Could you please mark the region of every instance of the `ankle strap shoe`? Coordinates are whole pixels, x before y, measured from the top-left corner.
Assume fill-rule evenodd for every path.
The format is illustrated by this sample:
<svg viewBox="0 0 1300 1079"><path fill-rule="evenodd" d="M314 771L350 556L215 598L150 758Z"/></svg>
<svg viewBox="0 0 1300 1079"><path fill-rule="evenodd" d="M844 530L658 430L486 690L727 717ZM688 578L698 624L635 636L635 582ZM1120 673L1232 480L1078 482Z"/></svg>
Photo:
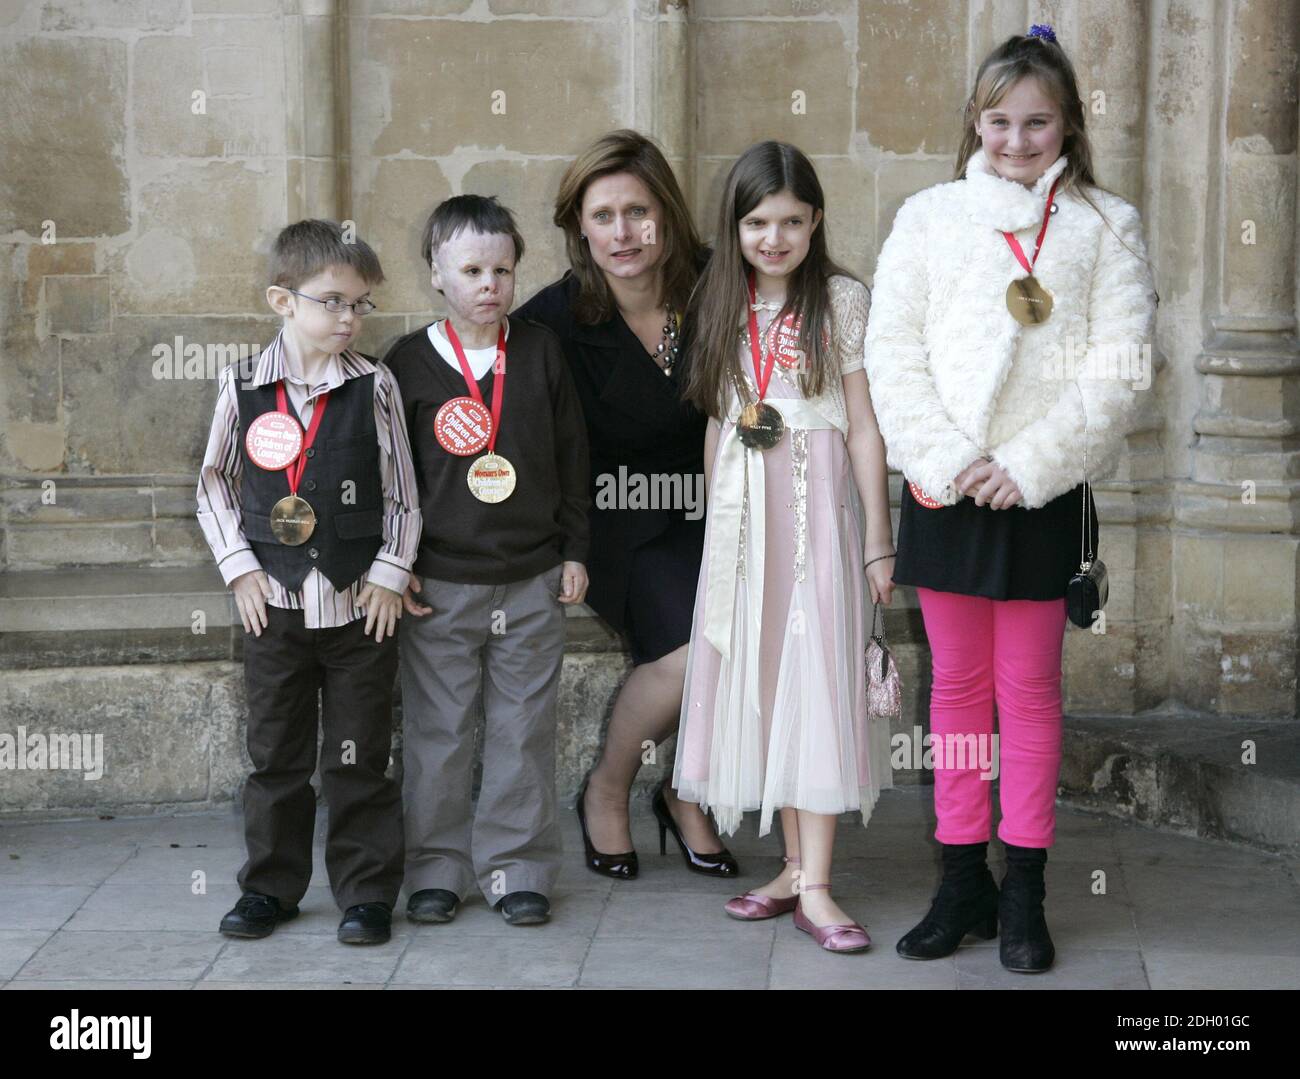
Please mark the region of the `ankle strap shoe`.
<svg viewBox="0 0 1300 1079"><path fill-rule="evenodd" d="M870 948L871 941L865 927L856 922L819 927L813 924L803 913L801 905L797 905L794 912L794 924L796 928L812 936L824 950L837 953L849 953L865 951ZM802 884L800 891L829 890L830 884Z"/></svg>

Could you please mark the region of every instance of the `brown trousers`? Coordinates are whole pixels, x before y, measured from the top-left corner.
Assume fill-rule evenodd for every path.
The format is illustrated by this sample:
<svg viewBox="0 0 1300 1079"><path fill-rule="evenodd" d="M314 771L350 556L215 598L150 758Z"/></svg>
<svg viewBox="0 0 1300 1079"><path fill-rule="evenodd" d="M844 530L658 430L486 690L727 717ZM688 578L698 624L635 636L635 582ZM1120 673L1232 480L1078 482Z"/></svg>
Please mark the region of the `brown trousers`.
<svg viewBox="0 0 1300 1079"><path fill-rule="evenodd" d="M316 797L310 782L318 760L318 722L324 733L319 751L322 791L328 810L325 862L333 894L341 910L363 902L396 903L403 877L404 843L400 786L385 774L390 758L393 691L398 659L398 640L390 637L379 643L364 635L364 618L333 628L305 630L302 612L268 606L268 625L259 638L248 632L244 638L245 683L248 703L247 746L254 768L244 788L245 833L248 857L237 878L241 889L274 896L283 903L297 904L305 894L311 876Z"/></svg>

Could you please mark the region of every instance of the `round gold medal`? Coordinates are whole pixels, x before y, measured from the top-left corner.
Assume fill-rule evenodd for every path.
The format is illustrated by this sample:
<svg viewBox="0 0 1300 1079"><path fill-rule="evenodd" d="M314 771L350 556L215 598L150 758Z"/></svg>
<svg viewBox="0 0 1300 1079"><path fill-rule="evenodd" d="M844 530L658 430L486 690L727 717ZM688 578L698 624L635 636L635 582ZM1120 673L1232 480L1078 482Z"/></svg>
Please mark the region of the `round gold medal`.
<svg viewBox="0 0 1300 1079"><path fill-rule="evenodd" d="M1048 320L1053 307L1053 297L1032 274L1024 278L1009 283L1006 294L1006 302L1008 309L1015 319L1023 325L1030 326L1038 325Z"/></svg>
<svg viewBox="0 0 1300 1079"><path fill-rule="evenodd" d="M315 528L317 519L311 506L303 499L295 495L288 495L277 501L270 511L269 520L272 532L281 543L293 546L301 545L311 536Z"/></svg>
<svg viewBox="0 0 1300 1079"><path fill-rule="evenodd" d="M474 497L485 503L499 503L510 496L516 485L516 473L510 462L500 455L490 452L476 459L468 469L467 481L470 491Z"/></svg>
<svg viewBox="0 0 1300 1079"><path fill-rule="evenodd" d="M777 409L765 402L750 403L742 409L737 424L737 429L740 440L747 448L766 450L778 444L783 436L785 428L783 418Z"/></svg>

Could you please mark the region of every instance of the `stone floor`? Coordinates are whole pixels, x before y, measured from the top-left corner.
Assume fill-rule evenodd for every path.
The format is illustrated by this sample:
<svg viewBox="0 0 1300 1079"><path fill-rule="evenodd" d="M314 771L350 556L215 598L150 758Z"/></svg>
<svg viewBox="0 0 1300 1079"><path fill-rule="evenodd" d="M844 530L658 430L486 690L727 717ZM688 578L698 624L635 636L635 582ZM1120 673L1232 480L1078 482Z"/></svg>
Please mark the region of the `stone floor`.
<svg viewBox="0 0 1300 1079"><path fill-rule="evenodd" d="M1059 810L1057 843L1049 856L1047 913L1059 956L1054 970L1039 976L1011 975L1000 968L995 941L964 947L951 959L913 963L896 956L894 943L924 912L938 875L928 787L886 791L868 830L844 817L837 842L835 894L847 911L867 924L876 944L866 955L824 954L785 917L747 925L724 917L722 901L774 874L779 863L776 837L758 838L752 817L730 843L745 871L740 881L716 881L687 872L673 848L665 859L657 853L657 828L648 813L633 820L643 873L637 881L614 884L582 868L580 836L571 810L562 817L569 860L553 902L553 921L540 927L509 927L475 895L450 925L416 927L397 915L391 943L368 948L339 945L334 936L339 916L327 889L318 842L316 879L299 918L263 941L230 941L216 933L217 922L238 895L233 876L243 858L240 820L233 813L46 823L0 823L0 982L5 988L158 987L210 989L283 986L299 988L540 987L617 988L1297 988L1300 980L1300 863L1214 842L1184 838L1077 811ZM1105 894L1094 894L1094 876L1104 874Z"/></svg>

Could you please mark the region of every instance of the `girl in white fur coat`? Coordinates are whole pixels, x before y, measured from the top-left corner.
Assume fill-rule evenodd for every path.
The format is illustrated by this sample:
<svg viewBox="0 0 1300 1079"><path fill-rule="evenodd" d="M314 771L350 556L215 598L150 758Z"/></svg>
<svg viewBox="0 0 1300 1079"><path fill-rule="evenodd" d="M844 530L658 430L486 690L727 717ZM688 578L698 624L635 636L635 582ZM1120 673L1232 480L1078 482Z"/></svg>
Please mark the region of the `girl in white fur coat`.
<svg viewBox="0 0 1300 1079"><path fill-rule="evenodd" d="M935 767L936 838L943 846L944 878L927 916L897 944L900 955L918 960L950 955L968 931L987 938L999 933L1001 962L1010 971L1042 971L1055 956L1043 913L1043 868L1054 837L1054 801L1061 760L1061 658L1067 581L1078 568L1087 496L1095 550L1095 514L1082 479L1100 479L1114 472L1141 391L1151 385L1148 347L1155 302L1137 209L1096 185L1074 71L1050 27L1034 26L1028 35L1011 37L984 60L967 106L956 180L921 191L902 204L880 256L864 349L867 373L889 461L904 477L894 583L916 586L933 658L931 722ZM1000 894L985 862L992 818L988 759L998 754L1002 818L998 831L1008 853ZM993 739L994 700L999 708L997 744Z"/></svg>

